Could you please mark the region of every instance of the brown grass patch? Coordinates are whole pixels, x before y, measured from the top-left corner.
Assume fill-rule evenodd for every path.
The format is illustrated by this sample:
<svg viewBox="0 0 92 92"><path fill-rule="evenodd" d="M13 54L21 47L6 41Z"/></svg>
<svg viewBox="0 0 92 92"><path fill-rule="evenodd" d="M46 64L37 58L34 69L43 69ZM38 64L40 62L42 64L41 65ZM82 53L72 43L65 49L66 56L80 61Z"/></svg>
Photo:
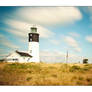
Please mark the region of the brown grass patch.
<svg viewBox="0 0 92 92"><path fill-rule="evenodd" d="M0 63L0 85L92 85L92 64L70 64L58 63L54 64L38 63Z"/></svg>

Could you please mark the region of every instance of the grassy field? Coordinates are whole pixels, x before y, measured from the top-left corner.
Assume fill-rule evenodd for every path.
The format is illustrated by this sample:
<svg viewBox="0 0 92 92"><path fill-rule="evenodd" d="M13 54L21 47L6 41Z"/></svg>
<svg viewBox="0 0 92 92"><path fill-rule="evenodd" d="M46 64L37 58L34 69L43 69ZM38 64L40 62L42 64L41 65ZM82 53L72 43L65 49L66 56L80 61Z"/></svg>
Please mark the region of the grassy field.
<svg viewBox="0 0 92 92"><path fill-rule="evenodd" d="M0 85L92 85L92 64L70 64L58 63L54 64L38 63L0 63Z"/></svg>

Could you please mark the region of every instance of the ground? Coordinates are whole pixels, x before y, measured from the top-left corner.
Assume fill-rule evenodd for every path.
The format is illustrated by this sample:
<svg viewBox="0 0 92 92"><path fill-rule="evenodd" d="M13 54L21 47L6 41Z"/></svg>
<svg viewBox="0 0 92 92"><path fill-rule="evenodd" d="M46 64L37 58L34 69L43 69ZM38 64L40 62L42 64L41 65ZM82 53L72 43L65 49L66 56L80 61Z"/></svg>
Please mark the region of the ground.
<svg viewBox="0 0 92 92"><path fill-rule="evenodd" d="M92 85L92 64L73 64L57 63L53 64L41 63L6 63L2 62L4 63L0 63L0 85Z"/></svg>

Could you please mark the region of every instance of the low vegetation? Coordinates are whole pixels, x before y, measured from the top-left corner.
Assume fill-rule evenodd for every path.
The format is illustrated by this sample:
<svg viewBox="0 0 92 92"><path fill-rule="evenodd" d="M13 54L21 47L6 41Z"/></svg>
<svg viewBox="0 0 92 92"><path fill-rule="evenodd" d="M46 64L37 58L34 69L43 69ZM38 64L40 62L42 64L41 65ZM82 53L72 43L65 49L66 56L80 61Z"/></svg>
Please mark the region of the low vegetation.
<svg viewBox="0 0 92 92"><path fill-rule="evenodd" d="M53 64L41 63L7 63L1 62L0 65L0 85L92 85L92 64L71 64L57 63Z"/></svg>

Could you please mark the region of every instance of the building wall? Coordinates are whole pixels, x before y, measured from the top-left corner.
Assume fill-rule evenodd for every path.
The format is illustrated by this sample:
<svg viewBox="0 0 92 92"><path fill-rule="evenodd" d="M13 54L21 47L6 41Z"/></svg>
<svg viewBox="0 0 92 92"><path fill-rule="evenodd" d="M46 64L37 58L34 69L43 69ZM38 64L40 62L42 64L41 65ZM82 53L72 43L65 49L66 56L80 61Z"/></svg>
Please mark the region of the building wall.
<svg viewBox="0 0 92 92"><path fill-rule="evenodd" d="M39 42L29 42L29 48L28 52L32 57L30 60L30 62L40 62L39 57Z"/></svg>
<svg viewBox="0 0 92 92"><path fill-rule="evenodd" d="M18 62L20 57L17 53L14 52L12 53L7 57L4 59L8 62Z"/></svg>
<svg viewBox="0 0 92 92"><path fill-rule="evenodd" d="M18 62L22 63L26 62L30 62L31 57L30 59L30 57L25 57L21 56L15 52L13 53L11 53L7 58L6 56L6 61L9 62Z"/></svg>

